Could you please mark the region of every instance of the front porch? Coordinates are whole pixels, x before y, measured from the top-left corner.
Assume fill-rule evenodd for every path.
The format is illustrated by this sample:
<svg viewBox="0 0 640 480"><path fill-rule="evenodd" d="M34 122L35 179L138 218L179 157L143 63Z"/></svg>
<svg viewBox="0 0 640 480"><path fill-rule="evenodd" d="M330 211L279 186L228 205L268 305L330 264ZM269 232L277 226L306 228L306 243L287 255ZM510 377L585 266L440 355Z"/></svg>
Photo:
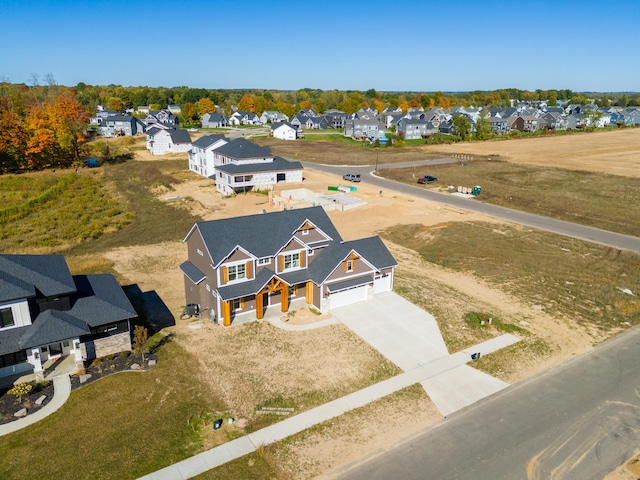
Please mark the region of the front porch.
<svg viewBox="0 0 640 480"><path fill-rule="evenodd" d="M21 376L13 384L22 383L28 383L44 379L48 381L53 379L58 376L63 375L68 375L78 372L78 367L74 354L70 354L65 356L49 359L42 364L42 371L38 372L34 372Z"/></svg>
<svg viewBox="0 0 640 480"><path fill-rule="evenodd" d="M288 312L292 303L296 303L298 307L313 303L313 284L309 281L298 284L291 285L274 275L255 295L249 295L234 297L226 297L229 299L221 299L221 313L220 317L224 326L228 326L246 323L256 320L262 320L267 314L272 315L274 311L279 311L278 315ZM236 291L234 296L241 293ZM243 311L246 307L246 312Z"/></svg>

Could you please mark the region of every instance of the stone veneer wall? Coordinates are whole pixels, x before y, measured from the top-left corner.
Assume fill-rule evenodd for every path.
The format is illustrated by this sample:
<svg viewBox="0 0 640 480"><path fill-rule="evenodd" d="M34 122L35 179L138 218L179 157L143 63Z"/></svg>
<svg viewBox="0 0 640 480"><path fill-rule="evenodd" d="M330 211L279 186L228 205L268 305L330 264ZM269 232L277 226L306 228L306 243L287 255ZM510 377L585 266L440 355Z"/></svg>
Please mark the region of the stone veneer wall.
<svg viewBox="0 0 640 480"><path fill-rule="evenodd" d="M124 332L122 333L99 339L88 341L81 344L82 356L84 360L90 360L103 357L109 355L131 350L130 332Z"/></svg>

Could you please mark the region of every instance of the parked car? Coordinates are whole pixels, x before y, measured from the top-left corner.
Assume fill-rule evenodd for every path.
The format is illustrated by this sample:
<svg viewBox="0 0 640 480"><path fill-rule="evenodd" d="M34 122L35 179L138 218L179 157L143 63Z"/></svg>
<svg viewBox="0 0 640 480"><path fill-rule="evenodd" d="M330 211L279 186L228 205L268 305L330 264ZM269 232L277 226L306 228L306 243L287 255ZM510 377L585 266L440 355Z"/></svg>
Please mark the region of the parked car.
<svg viewBox="0 0 640 480"><path fill-rule="evenodd" d="M360 174L352 174L351 173L343 175L343 179L346 180L348 180L354 182L359 182L361 181L361 177Z"/></svg>
<svg viewBox="0 0 640 480"><path fill-rule="evenodd" d="M428 175L420 178L417 181L418 184L425 184L435 182L438 180L437 177L436 177Z"/></svg>

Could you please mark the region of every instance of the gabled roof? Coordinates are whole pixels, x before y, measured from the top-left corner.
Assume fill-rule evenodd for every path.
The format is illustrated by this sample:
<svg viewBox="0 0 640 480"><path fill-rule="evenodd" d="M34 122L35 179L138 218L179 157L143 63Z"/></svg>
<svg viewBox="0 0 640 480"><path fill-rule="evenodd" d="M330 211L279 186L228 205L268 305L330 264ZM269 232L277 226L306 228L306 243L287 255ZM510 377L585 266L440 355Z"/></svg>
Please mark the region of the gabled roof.
<svg viewBox="0 0 640 480"><path fill-rule="evenodd" d="M90 333L90 330L85 322L66 312L54 310L47 310L39 315L37 319L25 335L20 338L20 347L24 349L79 337Z"/></svg>
<svg viewBox="0 0 640 480"><path fill-rule="evenodd" d="M213 134L207 135L196 140L191 144L195 147L205 149L220 140L228 141L227 137L222 134Z"/></svg>
<svg viewBox="0 0 640 480"><path fill-rule="evenodd" d="M229 175L257 173L273 171L302 170L303 168L302 164L298 161L289 161L279 157L275 157L273 161L254 163L249 163L243 162L235 164L231 163L218 166L216 169Z"/></svg>
<svg viewBox="0 0 640 480"><path fill-rule="evenodd" d="M27 298L13 296L20 290L32 292L33 287L45 297L68 294L75 291L75 285L63 255L23 255L1 254L0 259L0 301L15 300L19 298Z"/></svg>
<svg viewBox="0 0 640 480"><path fill-rule="evenodd" d="M136 317L137 313L113 275L107 274L95 274L93 275L79 275L74 277L77 288L77 295L72 299L73 305L68 313L86 322L89 326L94 327Z"/></svg>
<svg viewBox="0 0 640 480"><path fill-rule="evenodd" d="M191 138L189 132L185 130L175 129L177 130L167 130L174 144L185 143L191 143Z"/></svg>
<svg viewBox="0 0 640 480"><path fill-rule="evenodd" d="M397 263L380 238L381 237L370 237L366 238L340 243L333 242L328 248L323 249L314 256L311 278L315 283L320 284L324 282L327 278L344 259L348 256L351 251L355 251L368 263L378 270L390 267L396 267Z"/></svg>
<svg viewBox="0 0 640 480"><path fill-rule="evenodd" d="M283 245L289 241L301 224L308 219L322 231L336 242L342 241L340 235L321 206L307 208L217 220L196 223L185 239L185 242L196 228L200 234L215 266L230 253L237 245L241 245L257 257L266 257L273 256Z"/></svg>
<svg viewBox="0 0 640 480"><path fill-rule="evenodd" d="M269 146L262 147L243 138L237 138L222 146L217 149L218 153L227 157L238 159L249 158L259 158L274 157Z"/></svg>

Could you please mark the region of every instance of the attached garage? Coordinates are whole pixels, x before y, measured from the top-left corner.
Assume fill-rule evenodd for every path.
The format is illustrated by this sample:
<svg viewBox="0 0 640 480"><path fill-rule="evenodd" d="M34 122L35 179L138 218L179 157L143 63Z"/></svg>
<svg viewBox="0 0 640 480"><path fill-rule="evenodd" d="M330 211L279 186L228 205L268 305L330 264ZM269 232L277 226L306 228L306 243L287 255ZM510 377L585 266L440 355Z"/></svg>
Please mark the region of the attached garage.
<svg viewBox="0 0 640 480"><path fill-rule="evenodd" d="M392 290L391 289L391 281L392 277L390 273L381 273L375 275L374 280L374 293L376 294Z"/></svg>
<svg viewBox="0 0 640 480"><path fill-rule="evenodd" d="M337 283L328 285L327 287L330 294L329 298L330 302L329 310L330 310L363 301L366 301L368 297L368 287L373 281L373 276L366 276Z"/></svg>

